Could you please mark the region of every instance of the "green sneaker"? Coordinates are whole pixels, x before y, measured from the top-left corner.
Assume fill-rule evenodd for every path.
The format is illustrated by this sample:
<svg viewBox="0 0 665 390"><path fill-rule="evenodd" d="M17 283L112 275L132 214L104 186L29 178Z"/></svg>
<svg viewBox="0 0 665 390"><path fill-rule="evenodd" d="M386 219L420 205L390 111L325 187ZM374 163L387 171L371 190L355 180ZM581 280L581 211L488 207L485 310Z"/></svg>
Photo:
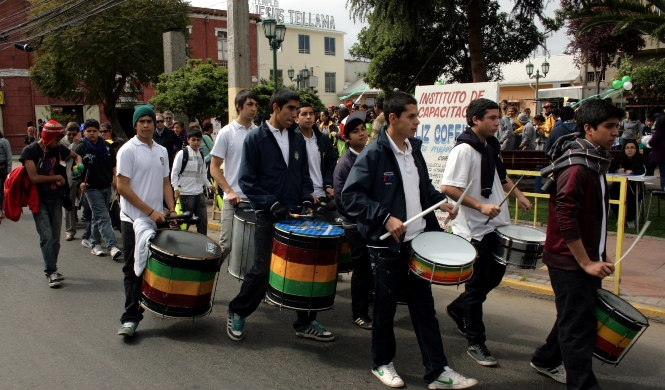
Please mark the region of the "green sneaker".
<svg viewBox="0 0 665 390"><path fill-rule="evenodd" d="M229 338L235 341L239 341L243 339L243 330L245 323L245 317L243 317L233 313L229 313L227 324L227 334Z"/></svg>
<svg viewBox="0 0 665 390"><path fill-rule="evenodd" d="M297 330L296 331L296 336L300 337L313 339L319 341L323 341L325 342L334 340L334 335L323 327L317 319Z"/></svg>
<svg viewBox="0 0 665 390"><path fill-rule="evenodd" d="M134 336L138 323L134 322L127 322L122 324L118 331L118 335L121 335L130 337Z"/></svg>

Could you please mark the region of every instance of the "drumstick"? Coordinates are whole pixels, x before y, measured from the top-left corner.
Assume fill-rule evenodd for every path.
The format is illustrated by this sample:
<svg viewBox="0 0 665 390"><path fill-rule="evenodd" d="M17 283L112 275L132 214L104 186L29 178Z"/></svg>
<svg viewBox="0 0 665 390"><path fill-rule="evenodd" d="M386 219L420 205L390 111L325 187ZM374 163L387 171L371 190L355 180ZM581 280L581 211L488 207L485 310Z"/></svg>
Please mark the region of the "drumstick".
<svg viewBox="0 0 665 390"><path fill-rule="evenodd" d="M311 214L289 214L289 217L292 218L296 219L311 218L313 217L313 214L309 213Z"/></svg>
<svg viewBox="0 0 665 390"><path fill-rule="evenodd" d="M464 199L475 179L471 179L471 180L467 186L467 188L465 189L453 208L452 213L453 213L457 212ZM450 219L449 214L444 221L444 226L446 226L450 221Z"/></svg>
<svg viewBox="0 0 665 390"><path fill-rule="evenodd" d="M500 208L517 186L524 176L523 174L514 184L514 185L510 190L505 196L499 205ZM484 224L485 226L492 218L493 217L488 217L488 218Z"/></svg>
<svg viewBox="0 0 665 390"><path fill-rule="evenodd" d="M408 225L436 209L446 202L446 199L445 199L425 210L403 223L404 226L408 226ZM392 235L388 232L381 236L379 240L384 240L390 236Z"/></svg>
<svg viewBox="0 0 665 390"><path fill-rule="evenodd" d="M626 256L635 246L637 243L642 237L651 223L651 221L647 221L644 225L642 229L633 243L626 252L624 252L622 256L614 265L616 267Z"/></svg>

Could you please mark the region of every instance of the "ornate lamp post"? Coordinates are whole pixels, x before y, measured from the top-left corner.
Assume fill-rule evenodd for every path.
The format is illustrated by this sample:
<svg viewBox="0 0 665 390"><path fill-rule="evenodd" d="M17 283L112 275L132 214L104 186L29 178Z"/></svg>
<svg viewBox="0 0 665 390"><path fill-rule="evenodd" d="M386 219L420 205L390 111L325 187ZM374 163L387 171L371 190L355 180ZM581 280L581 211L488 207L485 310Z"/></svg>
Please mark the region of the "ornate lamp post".
<svg viewBox="0 0 665 390"><path fill-rule="evenodd" d="M534 75L534 66L530 61L526 66L526 72L530 79L534 79L535 77L536 83L535 95L536 105L536 112L540 113L541 109L540 108L540 102L538 101L539 95L538 97L539 91L539 78L545 78L547 74L550 70L550 64L546 61L541 64L543 74L541 75L539 69L536 69L536 73Z"/></svg>
<svg viewBox="0 0 665 390"><path fill-rule="evenodd" d="M305 66L304 68L300 70L298 74L295 78L295 80L297 84L298 89L301 89L301 81L302 83L302 89L307 88L307 82L310 76L309 71L309 69ZM291 67L288 70L288 76L291 81L294 81L295 70Z"/></svg>
<svg viewBox="0 0 665 390"><path fill-rule="evenodd" d="M281 44L284 40L286 29L284 25L280 24L278 25L276 19L264 19L263 22L263 26L264 34L269 41L270 48L273 52L273 77L275 92L278 88L277 63L277 50L280 48Z"/></svg>

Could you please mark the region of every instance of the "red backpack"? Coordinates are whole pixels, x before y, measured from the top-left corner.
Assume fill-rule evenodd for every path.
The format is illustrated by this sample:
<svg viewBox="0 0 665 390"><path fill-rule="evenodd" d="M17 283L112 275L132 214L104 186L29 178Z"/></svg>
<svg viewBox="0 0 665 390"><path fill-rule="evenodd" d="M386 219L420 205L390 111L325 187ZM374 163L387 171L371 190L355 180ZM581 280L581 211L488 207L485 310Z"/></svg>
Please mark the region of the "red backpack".
<svg viewBox="0 0 665 390"><path fill-rule="evenodd" d="M40 211L39 199L36 187L30 179L25 167L21 166L13 170L6 178L4 192L4 199L2 208L7 218L15 222L19 220L25 206L29 207L33 214Z"/></svg>

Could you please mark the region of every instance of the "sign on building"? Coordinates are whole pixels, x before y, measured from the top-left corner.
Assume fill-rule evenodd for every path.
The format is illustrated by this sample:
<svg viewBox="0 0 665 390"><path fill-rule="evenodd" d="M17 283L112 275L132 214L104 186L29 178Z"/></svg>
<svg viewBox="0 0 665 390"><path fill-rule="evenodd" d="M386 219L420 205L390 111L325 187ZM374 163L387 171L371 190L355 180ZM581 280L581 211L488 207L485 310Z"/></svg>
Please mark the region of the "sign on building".
<svg viewBox="0 0 665 390"><path fill-rule="evenodd" d="M261 15L261 19L276 19L278 23L285 23L302 26L335 30L335 22L334 17L330 15L307 12L303 12L299 10L285 10L279 7L279 0L254 0L250 1L251 12Z"/></svg>

